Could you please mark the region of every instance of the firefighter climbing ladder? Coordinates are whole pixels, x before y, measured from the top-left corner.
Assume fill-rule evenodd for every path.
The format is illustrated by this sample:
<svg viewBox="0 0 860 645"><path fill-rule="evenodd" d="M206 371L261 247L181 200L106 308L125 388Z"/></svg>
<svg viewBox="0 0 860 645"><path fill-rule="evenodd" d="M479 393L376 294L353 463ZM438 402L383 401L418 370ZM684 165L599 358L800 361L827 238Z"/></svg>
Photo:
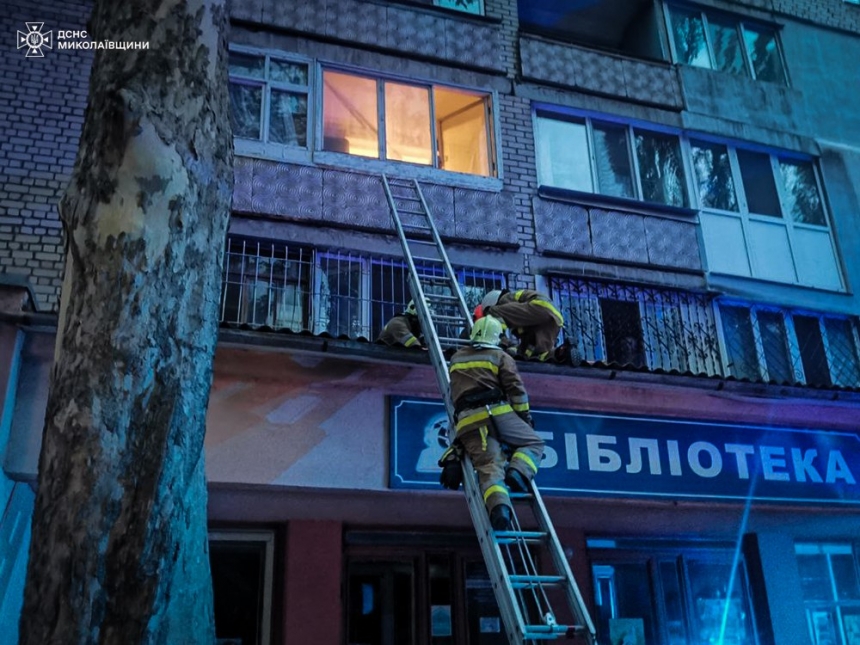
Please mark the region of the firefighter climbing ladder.
<svg viewBox="0 0 860 645"><path fill-rule="evenodd" d="M510 645L579 637L590 645L596 644L595 630L537 487L532 484L528 493L511 493L515 509L512 531L494 531L490 524L474 469L466 456L464 462L464 485L467 501ZM383 177L382 181L409 273L409 284L440 391L453 428L453 406L450 395L450 382L445 352L468 343L459 332L471 329L471 316L418 181ZM522 525L517 512L524 507L532 509L533 522ZM550 557L538 559L538 552L542 549ZM572 624L564 624L559 618L568 618Z"/></svg>

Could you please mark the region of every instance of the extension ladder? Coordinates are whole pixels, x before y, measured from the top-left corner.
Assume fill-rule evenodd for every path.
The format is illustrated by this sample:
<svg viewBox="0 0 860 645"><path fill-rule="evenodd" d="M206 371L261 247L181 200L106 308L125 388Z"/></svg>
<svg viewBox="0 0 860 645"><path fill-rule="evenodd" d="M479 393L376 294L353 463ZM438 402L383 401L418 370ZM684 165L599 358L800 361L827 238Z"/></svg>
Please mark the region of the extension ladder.
<svg viewBox="0 0 860 645"><path fill-rule="evenodd" d="M463 481L468 505L510 645L579 637L590 645L596 644L595 630L537 487L531 483L529 492L510 494L514 506L513 529L508 531L493 531L477 479L468 456L463 455ZM454 427L454 413L446 353L469 342L463 331L471 331L472 318L445 250L418 181L390 178L383 174L382 182L408 268L410 288L439 388L449 416L450 427ZM536 529L521 525L518 512L526 507L530 509ZM569 619L570 625L559 621L558 617Z"/></svg>

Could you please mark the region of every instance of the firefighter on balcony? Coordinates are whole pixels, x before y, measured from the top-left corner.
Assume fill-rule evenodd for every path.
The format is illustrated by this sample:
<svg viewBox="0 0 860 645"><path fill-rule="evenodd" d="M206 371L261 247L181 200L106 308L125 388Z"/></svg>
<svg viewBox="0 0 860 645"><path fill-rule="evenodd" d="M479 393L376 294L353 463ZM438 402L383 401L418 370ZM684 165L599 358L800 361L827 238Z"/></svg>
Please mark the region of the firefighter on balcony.
<svg viewBox="0 0 860 645"><path fill-rule="evenodd" d="M562 315L548 297L534 290L523 289L513 292L506 290L495 290L488 292L474 312L474 316L478 318L489 315L502 319L520 341L516 351L517 358L545 361L551 359L560 363L571 363L571 353L569 345L564 344L556 348L558 337L564 323Z"/></svg>
<svg viewBox="0 0 860 645"><path fill-rule="evenodd" d="M398 345L410 348L425 349L421 341L422 332L414 300L410 300L404 312L395 316L385 324L377 340L390 346Z"/></svg>
<svg viewBox="0 0 860 645"><path fill-rule="evenodd" d="M508 530L511 524L512 510L508 491L526 492L530 481L536 474L544 449L544 441L535 433L529 409L528 397L514 360L499 347L505 324L494 316L484 316L474 324L471 334L471 345L459 349L450 360L451 395L455 410L456 436L453 447L444 454L439 463L443 470L440 480L443 486L456 490L461 483L462 473L457 451L463 448L468 454L479 477L480 487L494 530ZM509 462L505 448L512 451Z"/></svg>

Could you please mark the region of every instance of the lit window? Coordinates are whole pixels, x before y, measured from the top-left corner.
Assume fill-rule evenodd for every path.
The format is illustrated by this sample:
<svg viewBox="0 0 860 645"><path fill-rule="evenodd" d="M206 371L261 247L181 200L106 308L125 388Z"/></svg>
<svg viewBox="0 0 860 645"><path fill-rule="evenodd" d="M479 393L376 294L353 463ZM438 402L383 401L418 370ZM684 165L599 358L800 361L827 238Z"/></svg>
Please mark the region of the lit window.
<svg viewBox="0 0 860 645"><path fill-rule="evenodd" d="M590 118L563 118L540 111L536 119L536 135L538 178L542 186L627 198L685 208L689 205L679 137L629 126L603 122Z"/></svg>
<svg viewBox="0 0 860 645"><path fill-rule="evenodd" d="M308 148L308 116L309 110L308 87L309 69L307 63L293 61L262 54L230 51L229 60L231 112L233 133L236 138L284 147Z"/></svg>
<svg viewBox="0 0 860 645"><path fill-rule="evenodd" d="M489 176L492 168L491 139L489 132L489 95L441 86L405 83L360 76L326 69L323 74L323 150L373 158L401 161L457 172Z"/></svg>
<svg viewBox="0 0 860 645"><path fill-rule="evenodd" d="M433 5L463 12L481 15L484 13L483 0L433 0Z"/></svg>
<svg viewBox="0 0 860 645"><path fill-rule="evenodd" d="M858 559L855 547L849 543L822 544L812 543L797 543L795 549L811 642L816 644L851 645L860 633L860 576L858 572Z"/></svg>
<svg viewBox="0 0 860 645"><path fill-rule="evenodd" d="M682 64L718 70L738 75L745 75L756 79L783 84L787 81L776 33L772 28L745 22L738 18L725 15L669 5L668 10L670 19L671 43L675 61Z"/></svg>
<svg viewBox="0 0 860 645"><path fill-rule="evenodd" d="M860 331L856 319L728 303L722 303L719 307L726 357L727 373L735 377L758 381L772 381L782 383L803 383L820 387L840 386L847 387L860 387Z"/></svg>
<svg viewBox="0 0 860 645"><path fill-rule="evenodd" d="M811 159L798 159L780 154L749 150L725 144L691 139L690 144L705 250L710 271L835 290L842 289L842 280L815 166Z"/></svg>

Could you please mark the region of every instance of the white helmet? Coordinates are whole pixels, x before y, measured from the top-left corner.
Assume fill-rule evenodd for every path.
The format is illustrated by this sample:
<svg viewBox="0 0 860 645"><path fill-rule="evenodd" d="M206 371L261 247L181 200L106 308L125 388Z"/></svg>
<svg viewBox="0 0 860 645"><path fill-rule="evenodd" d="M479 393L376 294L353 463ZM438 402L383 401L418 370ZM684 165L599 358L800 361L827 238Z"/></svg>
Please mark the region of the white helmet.
<svg viewBox="0 0 860 645"><path fill-rule="evenodd" d="M470 336L471 342L474 347L483 348L495 348L499 347L505 327L504 323L499 319L489 315L481 318L475 322L472 328Z"/></svg>
<svg viewBox="0 0 860 645"><path fill-rule="evenodd" d="M502 294L501 290L490 290L484 297L481 303L482 309L486 309L490 307L495 306L498 302Z"/></svg>
<svg viewBox="0 0 860 645"><path fill-rule="evenodd" d="M404 312L408 315L415 316L417 317L417 309L414 300L410 300Z"/></svg>

